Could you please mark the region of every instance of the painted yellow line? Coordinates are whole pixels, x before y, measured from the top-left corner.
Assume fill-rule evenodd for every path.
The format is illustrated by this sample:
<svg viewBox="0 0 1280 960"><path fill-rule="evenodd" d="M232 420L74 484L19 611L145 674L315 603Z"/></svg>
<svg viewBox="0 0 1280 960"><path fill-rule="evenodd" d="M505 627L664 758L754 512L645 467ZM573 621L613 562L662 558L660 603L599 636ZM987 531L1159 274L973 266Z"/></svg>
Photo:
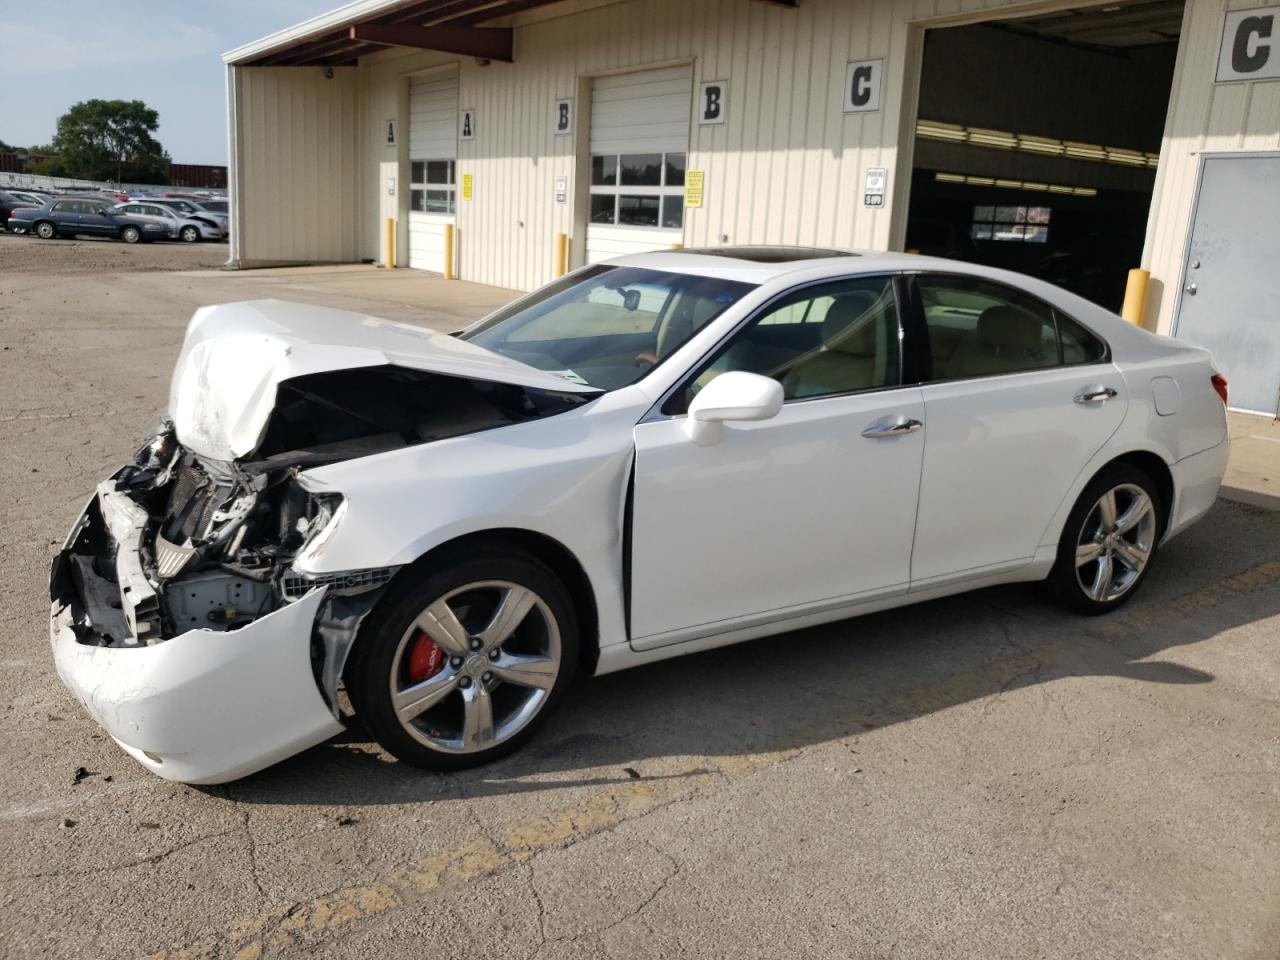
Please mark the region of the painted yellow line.
<svg viewBox="0 0 1280 960"><path fill-rule="evenodd" d="M728 758L715 771L700 766L657 779L625 782L567 808L513 822L495 839L476 840L397 868L373 883L350 886L310 900L276 908L232 924L225 932L214 934L197 943L152 953L145 960L209 960L221 957L251 960L309 941L361 919L381 915L444 889L460 886L512 867L554 846L580 840L678 800L690 798L799 754L799 750Z"/></svg>
<svg viewBox="0 0 1280 960"><path fill-rule="evenodd" d="M1103 633L1127 633L1183 619L1211 609L1231 600L1280 583L1280 561L1272 561L1255 566L1205 587L1179 597L1166 604L1155 604L1131 610L1127 609L1116 618L1102 621L1096 627Z"/></svg>

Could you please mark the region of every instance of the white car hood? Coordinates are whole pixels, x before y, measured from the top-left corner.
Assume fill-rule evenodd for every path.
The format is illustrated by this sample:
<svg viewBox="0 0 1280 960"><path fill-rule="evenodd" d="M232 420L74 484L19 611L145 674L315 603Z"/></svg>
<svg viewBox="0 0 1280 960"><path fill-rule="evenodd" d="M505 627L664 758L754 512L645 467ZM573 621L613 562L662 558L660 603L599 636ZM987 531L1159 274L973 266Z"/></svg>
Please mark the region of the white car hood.
<svg viewBox="0 0 1280 960"><path fill-rule="evenodd" d="M245 456L259 445L276 401L277 384L285 380L313 373L390 364L476 380L499 382L565 393L593 393L593 388L566 380L442 333L353 312L273 300L259 300L202 307L194 313L187 330L170 387L169 410L179 442L208 459L227 461Z"/></svg>

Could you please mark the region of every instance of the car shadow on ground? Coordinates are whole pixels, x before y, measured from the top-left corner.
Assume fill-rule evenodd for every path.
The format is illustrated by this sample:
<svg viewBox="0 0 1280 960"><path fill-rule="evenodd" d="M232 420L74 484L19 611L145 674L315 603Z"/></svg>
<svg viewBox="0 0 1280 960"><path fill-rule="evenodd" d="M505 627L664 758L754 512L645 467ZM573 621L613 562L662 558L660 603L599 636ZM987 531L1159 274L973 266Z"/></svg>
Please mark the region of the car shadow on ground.
<svg viewBox="0 0 1280 960"><path fill-rule="evenodd" d="M1083 618L1066 613L1048 602L1037 584L998 587L780 635L579 682L571 697L524 749L512 757L479 769L447 774L428 773L397 762L371 744L359 724L330 742L212 794L254 804L399 804L441 799L443 777L452 796L476 797L619 783L638 776L669 776L667 758L683 758L715 768L715 758L787 751L848 737L1018 689L1073 677L1119 677L1136 683L1212 684L1213 675L1158 656L1280 612L1280 515L1242 504L1220 503L1205 521L1166 546L1138 598L1107 617ZM684 762L679 777L703 773Z"/></svg>

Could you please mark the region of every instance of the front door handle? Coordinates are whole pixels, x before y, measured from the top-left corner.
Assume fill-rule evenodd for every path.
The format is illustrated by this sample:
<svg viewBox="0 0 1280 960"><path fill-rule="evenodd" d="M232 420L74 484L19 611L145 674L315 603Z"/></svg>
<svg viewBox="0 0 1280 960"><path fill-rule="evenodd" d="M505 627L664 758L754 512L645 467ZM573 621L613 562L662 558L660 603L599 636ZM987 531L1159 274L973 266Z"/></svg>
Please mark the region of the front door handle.
<svg viewBox="0 0 1280 960"><path fill-rule="evenodd" d="M1118 395L1115 389L1107 387L1091 387L1078 394L1073 398L1075 403L1082 404L1105 401L1113 398Z"/></svg>
<svg viewBox="0 0 1280 960"><path fill-rule="evenodd" d="M880 439L912 433L922 428L923 424L920 420L904 418L896 422L873 425L863 430L861 434L864 438Z"/></svg>

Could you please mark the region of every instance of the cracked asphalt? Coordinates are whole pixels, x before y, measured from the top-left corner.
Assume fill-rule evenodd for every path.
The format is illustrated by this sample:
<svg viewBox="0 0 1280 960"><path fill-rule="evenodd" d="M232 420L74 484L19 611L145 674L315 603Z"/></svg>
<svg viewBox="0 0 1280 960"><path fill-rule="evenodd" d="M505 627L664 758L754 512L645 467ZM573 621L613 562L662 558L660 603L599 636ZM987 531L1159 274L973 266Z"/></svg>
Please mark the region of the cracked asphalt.
<svg viewBox="0 0 1280 960"><path fill-rule="evenodd" d="M202 303L267 296L342 306L449 330L505 301L510 293L411 274L344 268L235 273L214 270L226 248L47 243L0 235L0 574L0 704L9 734L0 746L0 955L13 958L386 956L992 958L1276 958L1280 937L1280 512L1224 499L1205 520L1165 549L1138 599L1114 616L1086 621L1057 611L1028 586L989 590L763 640L585 682L526 752L494 766L457 775L430 775L396 764L357 729L270 770L230 785L196 789L152 778L103 736L59 683L48 655L46 564L94 484L129 454L162 404L185 320ZM1251 467L1274 477L1278 459Z"/></svg>

